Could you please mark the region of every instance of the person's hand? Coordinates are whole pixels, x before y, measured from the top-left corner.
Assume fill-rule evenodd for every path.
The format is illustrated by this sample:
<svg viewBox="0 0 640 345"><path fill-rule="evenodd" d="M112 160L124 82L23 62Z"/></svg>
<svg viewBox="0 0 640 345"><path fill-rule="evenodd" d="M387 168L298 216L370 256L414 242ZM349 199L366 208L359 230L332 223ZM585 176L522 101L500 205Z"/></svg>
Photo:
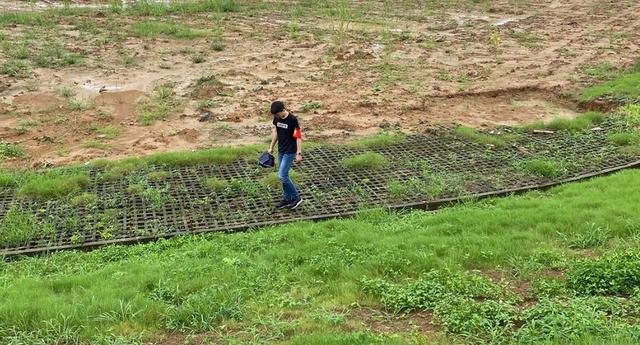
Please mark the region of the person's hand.
<svg viewBox="0 0 640 345"><path fill-rule="evenodd" d="M298 164L299 163L303 161L303 157L301 153L300 153L296 154L296 156L295 160Z"/></svg>
<svg viewBox="0 0 640 345"><path fill-rule="evenodd" d="M273 148L269 148L267 152L272 155L273 153Z"/></svg>

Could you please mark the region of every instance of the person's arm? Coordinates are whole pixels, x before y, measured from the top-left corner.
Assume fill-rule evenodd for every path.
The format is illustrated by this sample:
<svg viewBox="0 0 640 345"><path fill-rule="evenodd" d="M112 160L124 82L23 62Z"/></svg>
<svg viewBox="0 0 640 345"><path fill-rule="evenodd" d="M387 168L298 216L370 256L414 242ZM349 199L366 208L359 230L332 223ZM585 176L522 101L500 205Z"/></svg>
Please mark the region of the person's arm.
<svg viewBox="0 0 640 345"><path fill-rule="evenodd" d="M296 155L296 159L295 157L296 162L300 162L303 160L302 151L302 132L298 124L296 122L296 128L295 128L293 136L296 140L296 148L297 146Z"/></svg>
<svg viewBox="0 0 640 345"><path fill-rule="evenodd" d="M269 154L273 154L273 151L278 139L277 135L277 131L275 127L273 127L272 132L271 138L271 142L268 150Z"/></svg>

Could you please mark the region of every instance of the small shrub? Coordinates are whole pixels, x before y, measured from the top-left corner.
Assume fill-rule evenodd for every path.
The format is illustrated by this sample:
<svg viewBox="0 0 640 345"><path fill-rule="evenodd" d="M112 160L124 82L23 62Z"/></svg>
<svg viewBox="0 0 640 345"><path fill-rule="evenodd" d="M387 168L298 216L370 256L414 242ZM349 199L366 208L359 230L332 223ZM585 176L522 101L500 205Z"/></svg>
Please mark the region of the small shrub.
<svg viewBox="0 0 640 345"><path fill-rule="evenodd" d="M223 51L226 47L226 46L223 41L219 40L214 40L211 45L211 49L215 51Z"/></svg>
<svg viewBox="0 0 640 345"><path fill-rule="evenodd" d="M347 158L343 159L342 164L345 168L350 169L357 170L374 169L381 169L387 167L389 163L385 157L381 154L373 152L368 152L360 154Z"/></svg>
<svg viewBox="0 0 640 345"><path fill-rule="evenodd" d="M205 59L204 55L200 54L194 54L192 57L192 62L195 64L199 64L205 62L206 59Z"/></svg>

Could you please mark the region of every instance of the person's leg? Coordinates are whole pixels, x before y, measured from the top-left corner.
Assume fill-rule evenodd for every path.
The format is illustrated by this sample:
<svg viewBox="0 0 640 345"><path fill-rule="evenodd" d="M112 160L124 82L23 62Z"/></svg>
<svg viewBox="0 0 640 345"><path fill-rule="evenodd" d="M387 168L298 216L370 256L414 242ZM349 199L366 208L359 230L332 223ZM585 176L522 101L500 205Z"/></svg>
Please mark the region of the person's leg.
<svg viewBox="0 0 640 345"><path fill-rule="evenodd" d="M293 162L295 155L289 154L279 154L279 165L278 176L283 185L283 198L287 201L291 201L297 198L297 192L294 187L292 182L289 177L289 171Z"/></svg>

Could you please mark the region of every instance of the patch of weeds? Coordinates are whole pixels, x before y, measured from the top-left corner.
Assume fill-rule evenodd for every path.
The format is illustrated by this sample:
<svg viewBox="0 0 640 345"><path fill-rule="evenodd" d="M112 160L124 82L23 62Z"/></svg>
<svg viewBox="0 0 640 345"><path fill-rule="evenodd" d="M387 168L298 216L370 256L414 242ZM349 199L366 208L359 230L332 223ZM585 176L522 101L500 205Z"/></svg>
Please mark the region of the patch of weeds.
<svg viewBox="0 0 640 345"><path fill-rule="evenodd" d="M579 232L570 236L560 233L561 236L569 248L576 249L585 249L590 248L599 247L607 243L611 236L611 232L608 228L604 228L600 227L595 224L591 224L587 230L582 232Z"/></svg>
<svg viewBox="0 0 640 345"><path fill-rule="evenodd" d="M246 145L248 146L230 147L223 147L204 150L193 152L177 152L159 153L146 157L145 160L151 164L170 166L183 166L203 164L229 164L244 156L258 154L260 151L261 147L257 145Z"/></svg>
<svg viewBox="0 0 640 345"><path fill-rule="evenodd" d="M445 300L438 304L434 311L434 315L440 322L446 331L458 335L475 338L486 336L490 343L496 340L500 339L514 327L517 319L517 310L514 306L502 301L495 301L491 300L479 302L468 298L453 297Z"/></svg>
<svg viewBox="0 0 640 345"><path fill-rule="evenodd" d="M306 112L319 109L322 108L322 104L321 103L316 101L311 101L313 102L307 102L302 104L301 109L300 107L301 112Z"/></svg>
<svg viewBox="0 0 640 345"><path fill-rule="evenodd" d="M49 174L37 175L25 182L18 190L18 194L20 197L33 199L44 201L58 198L80 191L89 185L89 178L87 174L78 173L78 174L67 175Z"/></svg>
<svg viewBox="0 0 640 345"><path fill-rule="evenodd" d="M126 189L128 194L135 196L141 196L144 191L145 191L146 187L144 184L131 184Z"/></svg>
<svg viewBox="0 0 640 345"><path fill-rule="evenodd" d="M135 35L141 37L154 38L162 35L180 39L193 39L204 36L204 33L198 30L194 30L190 27L184 24L155 21L146 21L141 23L135 23L130 26L130 32Z"/></svg>
<svg viewBox="0 0 640 345"><path fill-rule="evenodd" d="M543 299L533 306L522 313L521 317L524 321L522 327L513 334L514 343L522 344L553 343L562 338L563 343L571 344L582 343L578 340L585 335L594 334L606 335L615 333L615 326L611 321L621 318L608 314L611 308L621 309L622 305L619 301L609 298L575 298L569 299L559 298Z"/></svg>
<svg viewBox="0 0 640 345"><path fill-rule="evenodd" d="M540 47L539 43L544 41L544 37L524 31L520 31L518 32L514 32L510 35L517 40L520 44L530 48Z"/></svg>
<svg viewBox="0 0 640 345"><path fill-rule="evenodd" d="M640 142L640 136L636 133L612 133L607 135L608 141L617 146L624 146L636 144Z"/></svg>
<svg viewBox="0 0 640 345"><path fill-rule="evenodd" d="M545 158L540 158L538 159L532 159L523 161L516 163L515 162L516 166L527 173L543 177L550 178L554 178L559 177L565 174L566 170L561 163Z"/></svg>
<svg viewBox="0 0 640 345"><path fill-rule="evenodd" d="M568 119L558 118L546 123L540 121L535 123L523 126L522 128L529 131L534 130L538 130L567 131L576 132L590 129L595 127L604 121L604 115L600 112L589 112L582 114L573 119Z"/></svg>
<svg viewBox="0 0 640 345"><path fill-rule="evenodd" d="M148 177L149 181L154 182L160 182L164 181L170 177L171 175L172 174L166 171L153 171L148 174Z"/></svg>
<svg viewBox="0 0 640 345"><path fill-rule="evenodd" d="M532 281L530 293L532 297L537 299L550 298L568 295L569 291L566 286L566 283L563 279L554 277L547 277L541 276Z"/></svg>
<svg viewBox="0 0 640 345"><path fill-rule="evenodd" d="M629 129L635 131L640 130L640 104L628 104L619 108L615 115L616 121L620 123L625 129Z"/></svg>
<svg viewBox="0 0 640 345"><path fill-rule="evenodd" d="M630 156L640 156L640 145L629 145L631 146L627 146L620 148L620 152L625 155Z"/></svg>
<svg viewBox="0 0 640 345"><path fill-rule="evenodd" d="M192 56L192 62L195 64L199 64L205 62L206 60L203 54L199 53L197 53Z"/></svg>
<svg viewBox="0 0 640 345"><path fill-rule="evenodd" d="M140 60L137 57L133 56L129 56L127 55L123 58L122 63L126 66L137 66L140 64Z"/></svg>
<svg viewBox="0 0 640 345"><path fill-rule="evenodd" d="M226 190L227 193L232 194L241 193L249 197L258 197L263 193L260 189L258 184L251 179L247 178L238 179L234 178L229 181L228 186Z"/></svg>
<svg viewBox="0 0 640 345"><path fill-rule="evenodd" d="M22 120L17 123L16 131L20 134L24 134L29 132L31 128L36 126L40 124L40 123L36 121L32 121Z"/></svg>
<svg viewBox="0 0 640 345"><path fill-rule="evenodd" d="M142 192L142 197L144 201L151 205L151 207L157 211L163 209L164 205L172 201L171 196L167 192L167 188L158 189L156 188L147 188Z"/></svg>
<svg viewBox="0 0 640 345"><path fill-rule="evenodd" d="M214 40L211 44L211 49L218 52L222 51L226 48L226 44L221 40Z"/></svg>
<svg viewBox="0 0 640 345"><path fill-rule="evenodd" d="M433 309L444 300L450 298L467 298L472 299L505 297L503 289L493 283L487 278L481 276L447 270L435 271L436 270L422 274L418 279L401 284L394 284L380 278L372 279L364 278L360 281L363 291L379 298L383 305L388 309L395 312L410 312L418 310Z"/></svg>
<svg viewBox="0 0 640 345"><path fill-rule="evenodd" d="M0 161L2 160L16 158L24 157L25 153L24 149L20 146L16 144L13 144L0 141Z"/></svg>
<svg viewBox="0 0 640 345"><path fill-rule="evenodd" d="M92 193L83 193L71 199L71 204L76 207L87 207L96 204L97 200L97 195Z"/></svg>
<svg viewBox="0 0 640 345"><path fill-rule="evenodd" d="M75 91L73 87L67 86L63 86L59 91L60 95L65 98L67 98L67 99L72 97L75 95Z"/></svg>
<svg viewBox="0 0 640 345"><path fill-rule="evenodd" d="M105 151L110 149L112 147L109 144L95 140L87 140L81 145L85 148L102 150Z"/></svg>
<svg viewBox="0 0 640 345"><path fill-rule="evenodd" d="M278 176L278 172L273 172L261 179L261 184L266 187L273 189L277 189L281 186L281 182ZM299 172L295 170L290 170L289 175L290 179L296 184L297 184L304 180L305 176L304 174Z"/></svg>
<svg viewBox="0 0 640 345"><path fill-rule="evenodd" d="M157 86L154 91L154 95L150 99L143 101L138 104L138 109L140 113L139 120L143 125L150 125L156 121L166 119L172 111L176 110L179 103L176 99L173 85L168 83Z"/></svg>
<svg viewBox="0 0 640 345"><path fill-rule="evenodd" d="M358 139L347 144L352 147L363 148L381 148L386 147L392 145L401 144L406 141L406 136L401 133L383 132L383 133L373 136Z"/></svg>
<svg viewBox="0 0 640 345"><path fill-rule="evenodd" d="M47 68L60 68L72 65L76 65L81 63L83 58L78 54L72 53L65 49L58 46L52 45L44 48L34 56L33 60L37 66Z"/></svg>
<svg viewBox="0 0 640 345"><path fill-rule="evenodd" d="M22 78L29 78L32 74L29 64L27 62L19 60L9 60L4 63L0 68L0 74L7 75L11 77Z"/></svg>
<svg viewBox="0 0 640 345"><path fill-rule="evenodd" d="M598 81L608 81L613 79L617 77L620 73L619 69L614 65L608 62L605 62L593 65L589 64L581 67L581 72L591 79Z"/></svg>
<svg viewBox="0 0 640 345"><path fill-rule="evenodd" d="M343 159L342 162L343 167L354 170L364 170L371 169L375 170L384 168L388 166L389 164L388 160L381 154L373 152L368 152L360 154L354 156Z"/></svg>
<svg viewBox="0 0 640 345"><path fill-rule="evenodd" d="M425 50L430 51L436 50L439 46L439 44L435 41L431 39L427 39L419 44L420 47Z"/></svg>
<svg viewBox="0 0 640 345"><path fill-rule="evenodd" d="M21 25L38 26L42 26L47 25L51 23L49 19L42 13L36 12L9 12L0 14L0 27L4 27L12 25Z"/></svg>
<svg viewBox="0 0 640 345"><path fill-rule="evenodd" d="M121 134L122 130L122 128L121 127L113 126L108 126L104 127L101 127L96 129L96 134L97 134L99 138L109 139L113 139L117 137Z"/></svg>
<svg viewBox="0 0 640 345"><path fill-rule="evenodd" d="M71 99L68 103L69 109L73 111L82 111L91 109L95 108L95 104L91 102L87 102L80 100L75 99Z"/></svg>
<svg viewBox="0 0 640 345"><path fill-rule="evenodd" d="M572 265L567 272L567 283L569 287L578 293L586 295L631 295L640 284L640 253L636 250L619 251L608 252L599 257L583 259Z"/></svg>
<svg viewBox="0 0 640 345"><path fill-rule="evenodd" d="M455 133L459 136L479 144L496 146L497 147L501 147L505 146L516 139L516 135L504 134L499 136L479 132L472 128L468 127L460 126L455 129Z"/></svg>
<svg viewBox="0 0 640 345"><path fill-rule="evenodd" d="M584 90L580 98L581 101L588 101L607 96L617 98L640 99L640 70L619 76L615 79L601 85L591 87Z"/></svg>
<svg viewBox="0 0 640 345"><path fill-rule="evenodd" d="M0 187L3 188L8 188L16 186L18 184L18 180L16 178L15 174L7 172L0 170Z"/></svg>
<svg viewBox="0 0 640 345"><path fill-rule="evenodd" d="M50 224L46 222L41 222L37 221L34 212L28 209L24 209L17 204L13 204L4 216L0 221L0 247L5 246L17 246L26 244L31 241L41 237L53 235L55 231L54 227Z"/></svg>
<svg viewBox="0 0 640 345"><path fill-rule="evenodd" d="M209 178L204 178L201 182L204 188L209 191L212 192L221 192L225 190L228 186L228 182L226 180L220 179L216 177L207 177Z"/></svg>

